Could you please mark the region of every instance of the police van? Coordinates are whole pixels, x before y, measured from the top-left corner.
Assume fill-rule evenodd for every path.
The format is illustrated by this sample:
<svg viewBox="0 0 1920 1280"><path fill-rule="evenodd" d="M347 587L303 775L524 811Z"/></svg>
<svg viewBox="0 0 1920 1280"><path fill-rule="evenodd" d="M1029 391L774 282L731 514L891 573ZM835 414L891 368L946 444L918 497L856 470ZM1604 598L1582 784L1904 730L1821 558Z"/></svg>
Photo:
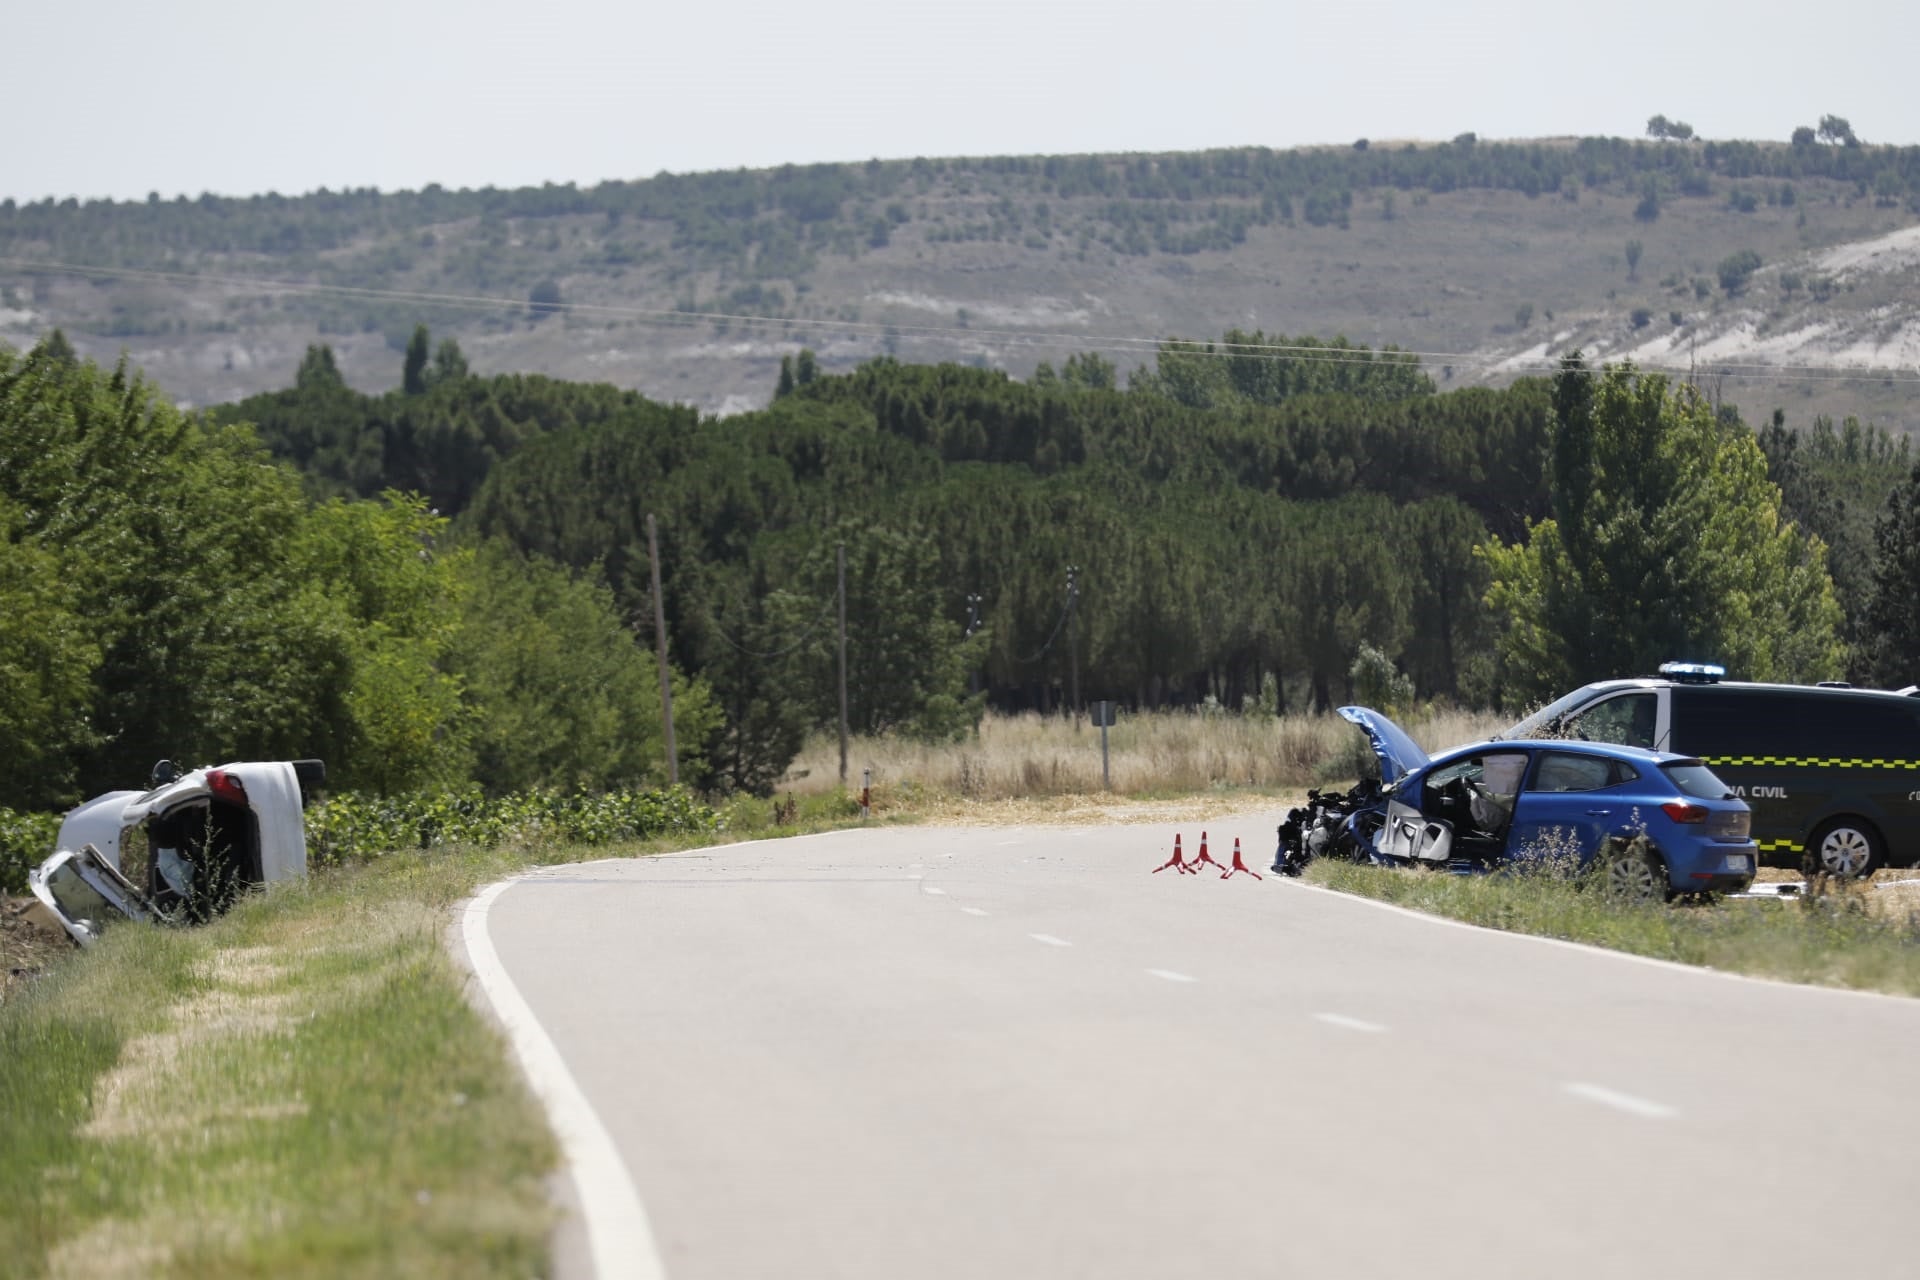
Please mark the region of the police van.
<svg viewBox="0 0 1920 1280"><path fill-rule="evenodd" d="M1667 663L1658 678L1622 679L1589 684L1524 719L1499 736L1505 738L1562 737L1639 746L1699 757L1752 809L1752 831L1763 861L1844 876L1863 876L1882 866L1920 864L1920 688L1892 692L1858 689L1838 683L1809 686L1725 681L1723 668L1709 664Z"/></svg>

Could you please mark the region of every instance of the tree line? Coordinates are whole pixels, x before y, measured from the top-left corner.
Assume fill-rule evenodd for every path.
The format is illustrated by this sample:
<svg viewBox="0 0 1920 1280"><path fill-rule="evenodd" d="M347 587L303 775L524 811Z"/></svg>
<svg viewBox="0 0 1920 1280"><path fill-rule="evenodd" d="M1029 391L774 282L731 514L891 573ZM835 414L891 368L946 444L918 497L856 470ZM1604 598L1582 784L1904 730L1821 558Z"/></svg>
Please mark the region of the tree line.
<svg viewBox="0 0 1920 1280"><path fill-rule="evenodd" d="M419 495L389 490L369 498L314 497L291 466L275 462L248 425L178 411L125 362L109 370L79 359L57 334L23 354L0 345L0 752L0 806L63 807L90 793L141 786L157 757L207 764L226 759L324 757L338 786L388 793L476 780L493 790L641 785L664 780L657 676L604 585L501 543L463 537ZM696 763L717 715L703 682L678 676L674 698Z"/></svg>
<svg viewBox="0 0 1920 1280"><path fill-rule="evenodd" d="M1304 338L1229 333L1220 345L1167 342L1154 369L1123 392L1097 356L1021 384L993 370L881 360L829 377L803 352L765 410L719 419L606 386L471 374L456 347L417 333L394 391L370 397L343 386L324 346L310 350L291 389L198 415L174 411L132 370L79 363L56 337L23 355L0 352L0 504L7 556L0 570L0 662L31 677L7 681L0 717L13 802L41 803L139 779L153 756L326 755L349 784L394 789L472 778L493 789L654 781L665 773L650 659L652 602L645 521L656 516L683 775L704 789L767 791L782 775L808 729L837 718L838 587L845 564L850 719L857 730L943 739L970 733L983 707L1058 709L1076 693L1138 706L1331 707L1386 670L1419 697L1514 708L1586 680L1646 670L1667 657L1719 658L1747 678L1912 680L1915 511L1920 480L1904 443L1856 423L1751 429L1665 377L1568 363L1556 378L1440 393L1397 354Z"/></svg>
<svg viewBox="0 0 1920 1280"><path fill-rule="evenodd" d="M122 267L180 269L184 254L262 254L325 283L370 286L403 278L438 227L472 220L487 233L487 245L446 266L446 283L485 290L526 287L563 246L554 227L560 219L598 218L609 231L650 223L670 229L670 251L688 267L720 269L744 281L800 278L822 251L855 256L889 244L893 229L924 216L915 200L958 190L994 197L973 225L940 225L937 238L1045 239L1072 229L1122 252L1184 254L1232 247L1253 227L1295 222L1344 225L1356 193L1512 190L1531 197L1595 189L1642 196L1655 217L1663 199L1713 196L1715 182L1826 180L1852 184L1860 196L1920 207L1920 146L1861 145L1847 122L1833 116L1796 131L1791 141L1669 141L1672 125L1654 142L1600 136L1559 143L1481 141L1467 133L1447 142L1280 150L1252 147L1165 154L960 158L808 165L533 187L383 192L370 188L245 197L179 196L169 199L0 201L0 256ZM616 271L660 250L610 233L574 268ZM381 248L343 263L337 251L372 239Z"/></svg>

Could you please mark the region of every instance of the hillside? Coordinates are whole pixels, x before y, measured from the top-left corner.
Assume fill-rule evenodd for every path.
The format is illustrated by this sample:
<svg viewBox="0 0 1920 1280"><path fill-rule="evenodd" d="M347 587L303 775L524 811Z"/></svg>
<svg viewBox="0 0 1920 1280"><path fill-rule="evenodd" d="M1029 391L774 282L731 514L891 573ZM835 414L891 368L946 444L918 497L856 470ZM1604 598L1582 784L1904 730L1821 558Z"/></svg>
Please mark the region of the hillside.
<svg viewBox="0 0 1920 1280"><path fill-rule="evenodd" d="M765 404L782 354L810 345L833 372L878 354L985 364L1024 378L1038 361L1098 347L1125 369L1145 358L1147 339L1214 336L1230 327L1331 335L1422 351L1439 386L1505 381L1568 347L1665 364L1715 366L1707 381L1756 420L1778 405L1794 418L1855 413L1894 427L1920 427L1910 392L1920 337L1920 148L1584 140L1490 143L1456 141L1283 152L1247 149L1173 155L924 160L679 176L579 189L317 193L303 197L0 205L0 339L20 344L58 324L83 353L110 358L123 348L175 397L204 405L286 385L309 342L331 343L350 383L371 390L393 386L414 323L458 339L479 372L531 371L611 383L723 413ZM1745 365L1861 365L1868 376L1753 376ZM1727 288L1720 267L1752 254Z"/></svg>

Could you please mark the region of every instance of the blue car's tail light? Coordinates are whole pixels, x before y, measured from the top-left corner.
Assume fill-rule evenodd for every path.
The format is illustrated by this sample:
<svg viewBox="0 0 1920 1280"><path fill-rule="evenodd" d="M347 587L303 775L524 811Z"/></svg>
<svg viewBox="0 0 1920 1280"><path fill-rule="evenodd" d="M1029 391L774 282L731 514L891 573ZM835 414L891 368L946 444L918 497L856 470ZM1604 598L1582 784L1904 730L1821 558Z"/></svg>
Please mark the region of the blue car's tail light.
<svg viewBox="0 0 1920 1280"><path fill-rule="evenodd" d="M1713 814L1708 823L1708 834L1715 839L1726 840L1744 840L1749 837L1751 826L1751 812L1746 810L1738 811L1721 811Z"/></svg>
<svg viewBox="0 0 1920 1280"><path fill-rule="evenodd" d="M1709 815L1709 811L1705 806L1679 801L1670 801L1661 805L1662 810L1673 822L1681 824L1692 824L1704 822Z"/></svg>

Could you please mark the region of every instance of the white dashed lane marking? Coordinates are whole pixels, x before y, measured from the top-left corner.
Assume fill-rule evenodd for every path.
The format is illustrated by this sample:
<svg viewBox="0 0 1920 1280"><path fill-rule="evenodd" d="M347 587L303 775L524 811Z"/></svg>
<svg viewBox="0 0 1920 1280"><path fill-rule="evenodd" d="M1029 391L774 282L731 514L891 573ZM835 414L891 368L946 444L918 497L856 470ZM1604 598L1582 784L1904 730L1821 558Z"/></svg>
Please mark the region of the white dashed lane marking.
<svg viewBox="0 0 1920 1280"><path fill-rule="evenodd" d="M1035 941L1047 945L1058 947L1069 947L1073 944L1068 941L1049 934L1039 933L1033 933L1028 936Z"/></svg>
<svg viewBox="0 0 1920 1280"><path fill-rule="evenodd" d="M923 886L923 892L930 895L942 896L946 894L946 890L942 888L927 886Z"/></svg>
<svg viewBox="0 0 1920 1280"><path fill-rule="evenodd" d="M969 906L960 908L963 913L978 917L984 917L989 916L989 912L980 908Z"/></svg>
<svg viewBox="0 0 1920 1280"><path fill-rule="evenodd" d="M1383 1025L1335 1013L1323 1013L1314 1014L1315 1019L1329 1025L1352 1031L1367 1033L1383 1033L1388 1029Z"/></svg>
<svg viewBox="0 0 1920 1280"><path fill-rule="evenodd" d="M1153 968L1145 971L1150 975L1170 982L1179 983L1191 983L1197 981L1193 977L1170 970Z"/></svg>
<svg viewBox="0 0 1920 1280"><path fill-rule="evenodd" d="M1589 1083L1573 1082L1563 1085L1565 1092L1577 1098L1648 1119L1669 1119L1678 1113L1675 1108Z"/></svg>

